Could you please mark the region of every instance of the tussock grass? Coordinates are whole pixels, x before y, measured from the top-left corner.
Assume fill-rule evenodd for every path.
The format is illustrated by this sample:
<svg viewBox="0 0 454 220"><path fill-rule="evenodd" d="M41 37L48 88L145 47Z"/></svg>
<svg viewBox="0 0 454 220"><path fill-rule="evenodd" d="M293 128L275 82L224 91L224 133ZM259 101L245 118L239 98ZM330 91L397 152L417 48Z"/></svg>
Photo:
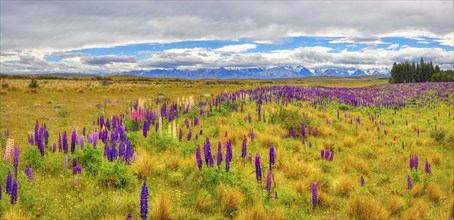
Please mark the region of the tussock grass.
<svg viewBox="0 0 454 220"><path fill-rule="evenodd" d="M159 195L155 202L154 211L155 212L151 214L154 216L154 219L161 220L167 220L171 218L171 214L172 208L171 203L168 198L164 195Z"/></svg>
<svg viewBox="0 0 454 220"><path fill-rule="evenodd" d="M382 207L380 203L376 201L372 198L363 196L355 196L350 200L349 205L349 214L352 218L357 219L388 219L389 215L387 211L384 207Z"/></svg>
<svg viewBox="0 0 454 220"><path fill-rule="evenodd" d="M430 183L427 187L427 192L430 199L435 202L439 202L442 197L442 193L441 189L439 185L435 183Z"/></svg>
<svg viewBox="0 0 454 220"><path fill-rule="evenodd" d="M420 199L413 201L410 208L405 211L404 216L403 214L404 219L410 220L411 219L420 219L425 218L428 212L427 208L427 204L422 200Z"/></svg>
<svg viewBox="0 0 454 220"><path fill-rule="evenodd" d="M225 214L230 215L234 212L238 211L240 208L244 200L244 197L240 190L236 188L228 187L222 184L220 184L216 189L216 193L218 198L220 201L222 209L223 210Z"/></svg>

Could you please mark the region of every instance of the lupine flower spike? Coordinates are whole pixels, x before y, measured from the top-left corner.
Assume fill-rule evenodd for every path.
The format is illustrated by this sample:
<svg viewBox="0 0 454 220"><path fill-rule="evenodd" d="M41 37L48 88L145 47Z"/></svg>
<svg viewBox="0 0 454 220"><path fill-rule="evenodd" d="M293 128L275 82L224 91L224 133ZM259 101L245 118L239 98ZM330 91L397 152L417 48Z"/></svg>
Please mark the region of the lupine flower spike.
<svg viewBox="0 0 454 220"><path fill-rule="evenodd" d="M312 185L312 202L313 208L315 208L318 202L318 195L317 186L316 182L313 182Z"/></svg>
<svg viewBox="0 0 454 220"><path fill-rule="evenodd" d="M144 181L142 188L140 200L140 215L143 220L145 220L147 219L148 209L148 188L146 184L146 181Z"/></svg>

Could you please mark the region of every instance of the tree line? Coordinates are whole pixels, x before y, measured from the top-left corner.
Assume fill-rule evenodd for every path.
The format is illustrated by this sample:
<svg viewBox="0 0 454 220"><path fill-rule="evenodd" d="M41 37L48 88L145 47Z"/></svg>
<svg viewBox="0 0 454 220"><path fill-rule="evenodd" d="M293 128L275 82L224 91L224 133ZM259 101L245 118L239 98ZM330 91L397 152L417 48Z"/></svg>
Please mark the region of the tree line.
<svg viewBox="0 0 454 220"><path fill-rule="evenodd" d="M399 83L422 82L454 82L454 70L441 70L439 66L437 65L434 66L432 62L425 62L421 57L420 62L416 63L415 62L409 63L408 61L400 63L394 63L391 70L391 76L389 79L389 83Z"/></svg>

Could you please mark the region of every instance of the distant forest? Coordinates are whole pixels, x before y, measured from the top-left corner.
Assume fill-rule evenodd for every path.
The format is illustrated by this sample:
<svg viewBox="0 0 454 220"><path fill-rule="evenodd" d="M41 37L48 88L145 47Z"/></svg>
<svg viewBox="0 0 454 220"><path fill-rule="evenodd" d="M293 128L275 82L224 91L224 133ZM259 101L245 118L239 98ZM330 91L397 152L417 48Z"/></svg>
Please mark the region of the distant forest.
<svg viewBox="0 0 454 220"><path fill-rule="evenodd" d="M389 83L393 84L396 83L424 82L454 82L454 70L441 70L437 64L434 68L433 62L424 62L423 58L421 58L420 62L415 64L415 62L409 63L408 61L400 63L394 63L391 70L391 76L389 79Z"/></svg>

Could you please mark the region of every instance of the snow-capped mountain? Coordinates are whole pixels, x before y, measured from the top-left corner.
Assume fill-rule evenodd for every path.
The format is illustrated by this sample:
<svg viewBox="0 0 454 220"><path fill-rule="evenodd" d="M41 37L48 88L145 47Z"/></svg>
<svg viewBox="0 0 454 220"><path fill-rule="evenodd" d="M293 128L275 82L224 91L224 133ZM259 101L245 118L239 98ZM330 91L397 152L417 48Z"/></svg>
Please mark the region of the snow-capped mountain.
<svg viewBox="0 0 454 220"><path fill-rule="evenodd" d="M309 69L298 65L293 66L291 65L286 65L284 66L261 67L241 68L226 68L222 67L218 68L202 68L193 70L185 69L165 69L143 70L124 72L121 74L135 75L156 78L173 78L196 79L205 79L209 78L224 79L265 79L288 78L296 78L316 76L348 77L366 76L373 75L389 75L390 73L388 68L358 69L353 67L347 68L337 68L333 67Z"/></svg>

